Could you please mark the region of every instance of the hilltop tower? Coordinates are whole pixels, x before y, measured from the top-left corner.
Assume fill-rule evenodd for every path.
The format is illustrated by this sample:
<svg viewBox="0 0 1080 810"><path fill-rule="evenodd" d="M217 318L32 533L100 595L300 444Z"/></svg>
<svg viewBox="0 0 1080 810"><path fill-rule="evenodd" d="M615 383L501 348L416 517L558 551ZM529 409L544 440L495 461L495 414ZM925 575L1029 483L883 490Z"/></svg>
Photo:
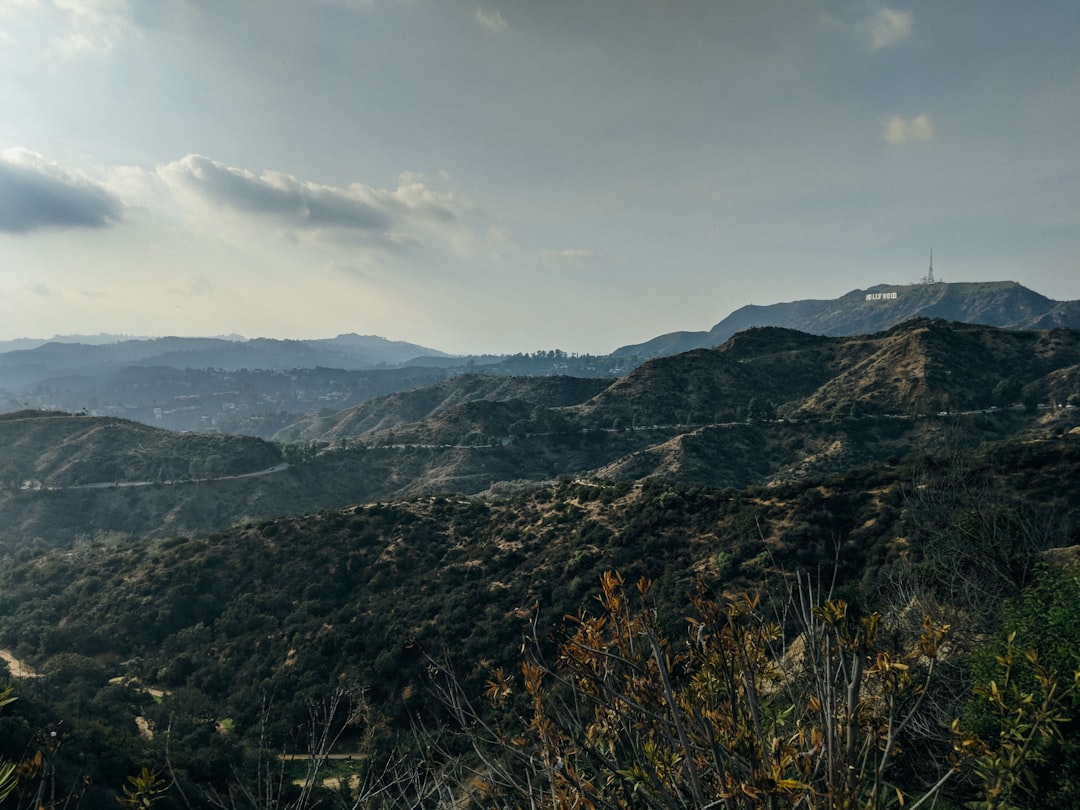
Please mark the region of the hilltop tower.
<svg viewBox="0 0 1080 810"><path fill-rule="evenodd" d="M921 284L934 284L935 280L933 268L933 252L931 247L930 254L928 273L921 279Z"/></svg>

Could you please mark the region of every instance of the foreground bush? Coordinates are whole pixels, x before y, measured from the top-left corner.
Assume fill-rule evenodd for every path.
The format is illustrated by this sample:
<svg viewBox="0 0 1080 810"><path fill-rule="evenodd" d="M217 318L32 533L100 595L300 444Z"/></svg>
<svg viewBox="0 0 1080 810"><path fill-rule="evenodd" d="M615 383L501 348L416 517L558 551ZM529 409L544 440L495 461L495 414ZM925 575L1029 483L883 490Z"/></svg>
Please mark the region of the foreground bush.
<svg viewBox="0 0 1080 810"><path fill-rule="evenodd" d="M531 639L518 678L496 669L487 684L487 697L506 722L486 722L452 678L441 681L442 695L466 730L477 759L469 789L479 805L568 808L847 808L920 807L961 774L979 789L984 806L999 807L1030 764L1028 747L1007 736L985 738L931 709L948 627L925 619L912 633L874 613L859 617L840 599L814 604L807 586L791 606L798 632L785 635L780 625L765 618L755 599L743 597L724 603L703 594L694 598L695 615L687 620L686 637L675 642L662 631L646 580L627 590L617 573L603 576L597 609L571 617L552 663L542 659L540 638ZM1021 733L1041 738L1052 735L1061 718L1058 709L1065 693L1002 688L989 680L983 687L1005 717L1022 717ZM1014 661L999 661L1007 684Z"/></svg>

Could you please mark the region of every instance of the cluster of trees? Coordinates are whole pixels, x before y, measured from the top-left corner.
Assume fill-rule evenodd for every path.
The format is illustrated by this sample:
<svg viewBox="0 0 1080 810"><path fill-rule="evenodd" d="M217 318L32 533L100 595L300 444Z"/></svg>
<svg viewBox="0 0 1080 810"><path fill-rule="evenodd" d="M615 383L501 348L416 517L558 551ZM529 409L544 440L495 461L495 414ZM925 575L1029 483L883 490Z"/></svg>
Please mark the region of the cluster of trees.
<svg viewBox="0 0 1080 810"><path fill-rule="evenodd" d="M602 574L599 594L568 618L553 639L544 638L534 611L521 611L527 632L517 668L493 667L481 689L455 674L455 662L429 658L430 685L451 722L440 729L423 722L393 750L378 749L374 739L384 722L363 691L337 687L309 697L292 742L300 753L284 758L267 732L280 710L266 701L258 722L259 744L245 753L230 742L223 722L204 741L226 765L217 782L197 784L182 776L188 763L158 746L156 768L117 760L112 766L131 771L114 796L124 807L312 808L468 807L637 808L883 808L890 807L1073 808L1080 794L1080 779L1072 767L1080 744L1080 574L1077 569L1044 567L1005 609L1005 619L979 654L957 661L952 627L916 608L887 615L816 593L806 578L790 586L784 602L770 605L746 594L724 597L704 588L692 596L692 615L680 624L644 578L629 586L616 571ZM73 776L57 765L64 738L54 732L33 739L18 759L5 749L0 766L0 807L57 807L81 798L91 806L108 795L79 782L56 791L57 780ZM343 747L356 757L347 770L335 770L332 754ZM0 691L0 708L14 700L11 687ZM170 723L166 735L190 734ZM940 603L926 602L931 612L948 609Z"/></svg>

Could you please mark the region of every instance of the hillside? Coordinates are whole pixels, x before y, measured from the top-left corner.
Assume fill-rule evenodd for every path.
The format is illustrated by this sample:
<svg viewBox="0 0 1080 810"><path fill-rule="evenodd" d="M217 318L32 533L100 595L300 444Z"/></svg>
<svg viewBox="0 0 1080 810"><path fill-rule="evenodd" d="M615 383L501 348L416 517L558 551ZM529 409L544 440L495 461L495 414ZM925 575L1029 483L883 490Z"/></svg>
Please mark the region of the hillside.
<svg viewBox="0 0 1080 810"><path fill-rule="evenodd" d="M0 478L8 489L58 489L112 484L116 482L159 482L185 479L241 475L263 470L281 462L280 449L267 442L246 437L199 434L183 434L152 428L125 420L58 413L24 411L0 416L0 446L3 450Z"/></svg>
<svg viewBox="0 0 1080 810"><path fill-rule="evenodd" d="M1065 404L1080 392L1074 384L1080 369L1080 330L1060 329L1042 332L1001 329L916 317L880 333L847 337L825 337L778 327L755 328L740 333L713 350L698 349L648 361L615 381L562 378L496 378L470 375L373 400L358 407L303 420L285 427L279 435L298 435L310 441L336 442L349 438L386 443L390 430L398 442L450 441L463 430L460 416L453 435L426 422L464 402L521 400L541 409L529 433L552 432L552 419L559 423L554 432L692 426L744 421L751 401L769 405L773 414L790 418L826 418L841 410L855 408L859 413L909 415L1013 405L1025 400ZM500 434L477 431L495 441Z"/></svg>
<svg viewBox="0 0 1080 810"><path fill-rule="evenodd" d="M409 729L446 720L431 684L444 671L454 671L470 694L479 695L494 667L514 667L523 636L533 625L544 639L579 605L588 605L601 572L617 567L627 578L653 577L663 624L677 628L687 595L696 589L759 589L779 596L795 571L831 581L846 598L898 605L915 584L926 594L962 585L971 592L949 596L993 613L987 595L1015 592L1037 550L1076 542L1080 516L1070 493L1080 486L1080 437L1050 432L1023 442L987 444L975 450L922 451L886 464L849 464L845 471L787 486L719 489L655 482L570 481L503 498L476 499L427 497L251 522L212 535L117 544L93 542L71 551L7 556L0 570L0 648L45 675L67 728L63 754L104 784L110 770L129 773L135 756L159 762L167 750L186 791L243 778L248 749L306 750L297 733L333 690L349 687L364 695L366 739L350 731L339 750L385 750L408 739ZM1006 521L1023 521L1031 530L1005 549ZM978 636L956 635L951 655L965 654ZM948 531L954 524L968 527L959 538Z"/></svg>
<svg viewBox="0 0 1080 810"><path fill-rule="evenodd" d="M508 385L529 386L520 380L545 377L589 378L600 381L620 378L650 359L717 347L742 331L769 326L817 335L846 336L883 333L911 317L990 325L1017 331L1080 327L1080 302L1054 302L1013 282L950 284L880 285L829 301L814 300L740 308L707 332L676 332L602 356L582 355L555 349L509 355L451 356L415 345L368 336L342 335L332 339L301 341L229 338L86 339L85 343L57 341L22 349L16 341L0 353L0 412L28 409L69 411L124 418L171 430L212 431L285 441L330 441L369 434L417 421L465 401L481 398L507 401L516 397L508 391L483 393L465 391L455 400L453 391L427 393L430 404L415 396L361 410L353 410L379 397L461 377L514 378ZM537 391L526 390L516 398L548 407L564 407L583 391L598 392L603 382L576 390L569 382L547 402Z"/></svg>
<svg viewBox="0 0 1080 810"><path fill-rule="evenodd" d="M820 335L845 336L882 332L910 318L920 317L1023 330L1043 330L1061 327L1080 328L1080 302L1056 302L1011 281L995 282L914 284L910 285L877 285L864 290L854 290L834 300L806 300L768 305L748 305L737 309L706 332L679 332L657 337L645 342L619 348L612 354L622 357L635 356L641 360L684 352L697 348L714 348L739 332L757 327L776 326Z"/></svg>
<svg viewBox="0 0 1080 810"><path fill-rule="evenodd" d="M23 413L0 420L6 487L0 490L1 545L8 546L37 537L49 545L71 545L74 537L116 534L160 537L222 529L242 519L264 519L357 503L430 494L459 495L513 491L565 477L597 477L623 481L662 480L719 487L785 483L844 471L851 463L883 462L920 448L948 443L965 446L1052 431L1065 432L1079 425L1080 380L1080 331L1025 332L917 318L875 336L822 337L776 328L749 329L718 348L652 360L615 382L558 377L525 379L469 375L381 398L337 414L318 415L284 427L286 468L275 468L283 450L260 440L200 434L176 434L110 418Z"/></svg>
<svg viewBox="0 0 1080 810"><path fill-rule="evenodd" d="M336 753L333 779L375 774L370 763L422 761L441 784L453 767L471 765L436 689L455 681L486 719L515 725L531 711L524 690L499 709L480 701L497 671L520 673L524 635L532 634L539 654L555 655L557 637L590 607L602 572L653 580L651 617L682 646L694 594L761 594L760 619L792 631L790 590L797 576L851 605L853 614L879 609L899 636L915 605L954 627L934 710L960 715L968 662L1003 625L1006 601L1040 578L1044 551L1080 544L1080 330L1019 331L919 318L868 336L829 337L769 326L738 333L719 347L651 360L617 381L461 376L290 425L305 440L278 445L251 438L169 432L114 418L22 411L0 419L0 456L8 461L0 505L0 669L18 667L19 702L6 707L0 754L10 759L56 738L49 780L77 790L83 807L114 807L125 775L166 761L170 792L160 810L222 804L222 796L261 789L265 772L280 772L282 796L300 778L318 721L335 719L334 699L353 700ZM357 796L324 789L317 796L329 806L352 807ZM943 738L930 733L915 742L910 766Z"/></svg>
<svg viewBox="0 0 1080 810"><path fill-rule="evenodd" d="M917 317L879 333L849 337L821 337L770 326L742 332L714 350L695 350L645 363L578 408L583 417L595 421L613 416L636 424L684 422L697 423L739 418L753 399L771 402L779 415L801 418L826 416L839 409L881 414L912 414L988 408L1027 400L1064 404L1080 393L1070 386L1080 364L1080 331L1065 328L1043 332L1017 331ZM1005 388L1011 394L1001 401ZM994 395L1001 382L1008 383Z"/></svg>
<svg viewBox="0 0 1080 810"><path fill-rule="evenodd" d="M608 386L610 380L559 376L541 377L509 377L469 374L455 377L447 381L381 397L364 404L327 414L316 414L287 426L275 437L306 440L333 441L346 437L355 437L425 420L468 402L516 400L536 406L558 408L581 403Z"/></svg>

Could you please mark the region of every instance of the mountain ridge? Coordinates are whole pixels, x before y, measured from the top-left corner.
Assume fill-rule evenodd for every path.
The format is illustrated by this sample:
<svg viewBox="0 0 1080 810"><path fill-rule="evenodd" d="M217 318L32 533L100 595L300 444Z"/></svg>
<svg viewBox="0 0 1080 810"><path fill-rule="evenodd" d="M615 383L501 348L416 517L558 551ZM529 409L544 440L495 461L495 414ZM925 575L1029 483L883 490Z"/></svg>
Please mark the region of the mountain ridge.
<svg viewBox="0 0 1080 810"><path fill-rule="evenodd" d="M262 338L241 341L224 338L185 337L167 337L122 340L114 343L75 343L51 340L33 348L0 352L0 383L14 385L67 374L98 375L117 371L128 366L167 366L175 368L203 368L277 370L323 367L351 370L403 364L419 356L444 357L444 353L415 344L350 333L333 338L312 340L289 340Z"/></svg>
<svg viewBox="0 0 1080 810"><path fill-rule="evenodd" d="M163 431L108 417L31 413L0 418L0 516L11 537L39 537L60 544L75 521L90 522L88 532L184 533L251 518L425 494L470 495L527 489L563 477L637 481L659 479L719 487L780 483L904 454L916 446L932 446L951 434L981 441L1043 429L1073 431L1080 416L1080 330L1018 331L921 318L870 336L830 337L765 326L737 334L721 347L650 360L616 381L564 377L516 378L463 375L405 393L391 393L354 408L316 414L281 427L277 444L233 437ZM275 466L283 457L292 466L270 475L230 479ZM22 486L28 479L42 482L40 491Z"/></svg>
<svg viewBox="0 0 1080 810"><path fill-rule="evenodd" d="M619 347L612 355L621 357L636 356L642 360L700 348L714 348L739 332L755 327L774 326L830 336L866 334L882 331L913 317L925 317L1011 329L1046 329L1058 327L1080 327L1080 302L1052 300L1013 281L992 282L940 282L906 285L879 284L868 288L853 290L835 299L808 299L768 305L746 305L734 311L707 331L680 331L658 336L642 343Z"/></svg>

